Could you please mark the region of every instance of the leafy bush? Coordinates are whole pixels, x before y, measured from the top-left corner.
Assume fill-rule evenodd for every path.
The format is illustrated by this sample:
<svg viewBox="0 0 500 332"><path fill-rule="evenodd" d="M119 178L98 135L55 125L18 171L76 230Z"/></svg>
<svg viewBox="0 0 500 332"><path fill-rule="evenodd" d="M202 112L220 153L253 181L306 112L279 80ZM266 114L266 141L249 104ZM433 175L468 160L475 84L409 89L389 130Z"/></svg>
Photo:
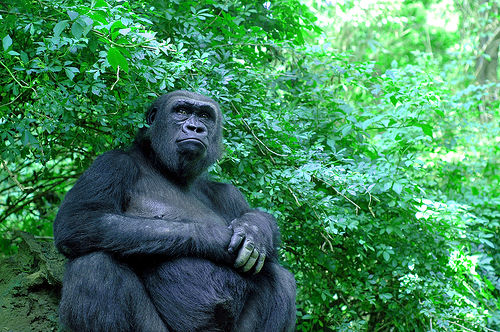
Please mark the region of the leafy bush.
<svg viewBox="0 0 500 332"><path fill-rule="evenodd" d="M242 189L252 205L264 207L277 216L282 232L282 260L296 276L298 287L298 329L302 331L335 330L400 330L409 331L499 328L499 244L498 148L494 143L499 130L494 121L480 122L474 113L489 87L473 85L452 86L439 64L423 53L412 52L413 64L390 61L390 68L382 72L375 63L352 61L352 56L304 41L320 32L308 7L295 0L271 2L237 1L92 1L65 0L2 3L0 35L3 42L0 54L1 167L5 170L0 183L0 227L5 234L0 243L5 254L15 249L10 240L15 228L50 237L52 222L63 195L97 155L112 148L124 147L132 140L136 128L142 126L145 107L158 95L179 88L205 93L220 102L224 111L226 154L210 171L215 179L232 182ZM491 118L498 117L498 102L490 107Z"/></svg>

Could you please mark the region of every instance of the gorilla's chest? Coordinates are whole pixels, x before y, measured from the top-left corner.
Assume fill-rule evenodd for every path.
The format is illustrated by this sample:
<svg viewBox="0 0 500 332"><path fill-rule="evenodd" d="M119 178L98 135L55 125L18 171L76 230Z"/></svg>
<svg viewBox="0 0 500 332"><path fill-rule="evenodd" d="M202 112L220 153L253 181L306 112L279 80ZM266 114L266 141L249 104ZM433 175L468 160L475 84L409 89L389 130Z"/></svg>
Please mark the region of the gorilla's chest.
<svg viewBox="0 0 500 332"><path fill-rule="evenodd" d="M171 221L208 223L212 222L225 225L226 223L221 217L192 192L183 190L165 179L158 177L144 176L139 179L134 186L129 191L129 203L126 211L128 214L150 218L157 218Z"/></svg>

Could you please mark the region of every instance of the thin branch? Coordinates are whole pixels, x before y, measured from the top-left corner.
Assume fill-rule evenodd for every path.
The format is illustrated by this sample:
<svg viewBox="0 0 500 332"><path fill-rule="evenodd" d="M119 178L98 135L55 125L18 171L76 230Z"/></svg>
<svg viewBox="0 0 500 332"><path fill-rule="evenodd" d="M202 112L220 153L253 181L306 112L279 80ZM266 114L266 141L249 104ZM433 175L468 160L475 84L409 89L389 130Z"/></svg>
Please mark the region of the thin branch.
<svg viewBox="0 0 500 332"><path fill-rule="evenodd" d="M52 236L34 236L35 239L41 239L50 240L54 240L54 237Z"/></svg>
<svg viewBox="0 0 500 332"><path fill-rule="evenodd" d="M467 331L475 332L475 331L468 328L462 325L452 321L448 321L451 323L458 326Z"/></svg>
<svg viewBox="0 0 500 332"><path fill-rule="evenodd" d="M15 76L5 64L1 61L0 60L0 64L7 70L10 75L19 86L25 89L31 88L27 85L23 85L20 81L19 82Z"/></svg>
<svg viewBox="0 0 500 332"><path fill-rule="evenodd" d="M67 180L63 178L62 180L54 183L47 183L36 188L30 191L25 191L24 197L19 198L16 202L11 205L9 209L6 210L0 218L0 224L4 221L11 215L15 213L24 208L38 199L59 185L63 184ZM34 195L28 199L29 195L35 192L39 192ZM40 189L45 187L45 191L40 191Z"/></svg>
<svg viewBox="0 0 500 332"><path fill-rule="evenodd" d="M205 27L207 28L213 24L221 14L223 10L221 9L214 19Z"/></svg>
<svg viewBox="0 0 500 332"><path fill-rule="evenodd" d="M288 185L287 188L290 192L294 198L298 207L302 206L301 205L297 197L290 187Z"/></svg>
<svg viewBox="0 0 500 332"><path fill-rule="evenodd" d="M245 125L252 135L266 150L275 155L282 157L288 157L288 155L280 154L276 152L275 152L268 147L258 138L253 130L243 118L241 118L242 123ZM232 102L230 102L232 106L239 116L241 114Z"/></svg>
<svg viewBox="0 0 500 332"><path fill-rule="evenodd" d="M326 240L329 245L331 252L334 252L333 246L330 240L321 232L320 231L320 235Z"/></svg>
<svg viewBox="0 0 500 332"><path fill-rule="evenodd" d="M115 86L118 82L120 79L119 73L120 71L120 66L117 67L116 80L111 87L110 91L111 90L113 90Z"/></svg>
<svg viewBox="0 0 500 332"><path fill-rule="evenodd" d="M342 193L331 184L322 179L318 177L313 175L313 177L317 179L325 184L331 188L339 195L343 197L356 207L356 212L357 214L358 210L361 210L361 207L354 202L352 200Z"/></svg>
<svg viewBox="0 0 500 332"><path fill-rule="evenodd" d="M415 125L405 125L401 126L397 126L379 127L369 127L364 130L380 130L391 129L395 129L406 128L415 127Z"/></svg>
<svg viewBox="0 0 500 332"><path fill-rule="evenodd" d="M155 38L149 39L136 44L119 44L108 38L102 33L101 32L94 29L91 31L111 44L115 46L129 48L133 48L140 47L153 50L160 50L160 47L156 47L145 45L143 44L145 44L154 40L155 40ZM167 47L167 50L172 51L177 51L171 47Z"/></svg>
<svg viewBox="0 0 500 332"><path fill-rule="evenodd" d="M286 47L278 43L260 43L262 44L256 43L248 43L243 42L239 43L221 44L213 46L215 48L220 48L230 46L230 47L239 46L251 46L255 47L260 46L277 47L281 47L285 48Z"/></svg>
<svg viewBox="0 0 500 332"><path fill-rule="evenodd" d="M18 15L18 16L22 15L22 13L18 13L5 10L0 10L0 13L3 13L11 15Z"/></svg>
<svg viewBox="0 0 500 332"><path fill-rule="evenodd" d="M0 108L7 106L13 103L18 99L29 90L24 90L23 92L18 94L13 100L7 103L0 105Z"/></svg>
<svg viewBox="0 0 500 332"><path fill-rule="evenodd" d="M19 182L17 178L10 170L7 165L6 161L0 158L0 163L3 169L4 169L8 172L9 176L15 183L19 188L20 190L24 192L27 189L31 189L31 187L25 187Z"/></svg>

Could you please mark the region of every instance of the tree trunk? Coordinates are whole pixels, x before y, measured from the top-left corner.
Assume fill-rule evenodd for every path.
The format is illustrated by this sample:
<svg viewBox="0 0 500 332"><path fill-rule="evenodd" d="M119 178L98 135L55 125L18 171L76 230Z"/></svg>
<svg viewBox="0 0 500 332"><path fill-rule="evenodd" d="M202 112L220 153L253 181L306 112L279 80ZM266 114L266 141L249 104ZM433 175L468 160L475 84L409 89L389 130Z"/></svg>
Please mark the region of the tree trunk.
<svg viewBox="0 0 500 332"><path fill-rule="evenodd" d="M500 27L498 27L491 37L485 37L481 38L480 45L480 50L484 50L479 56L476 63L476 79L480 84L484 84L488 82L497 82L498 78L497 76L498 66L498 58L500 47Z"/></svg>
<svg viewBox="0 0 500 332"><path fill-rule="evenodd" d="M490 83L494 83L498 82L498 59L500 44L500 26L496 18L498 14L498 7L496 2L492 2L490 11L484 11L480 17L487 23L485 27L485 36L480 38L478 57L476 60L476 79L478 83L482 85ZM495 86L490 86L487 91L487 95L483 96L482 102L479 106L480 118L481 122L487 122L492 120L493 118L492 114L488 113L487 110L488 105L494 101L499 99L499 88ZM482 0L481 5L489 3L489 0ZM487 20L493 20L490 22Z"/></svg>

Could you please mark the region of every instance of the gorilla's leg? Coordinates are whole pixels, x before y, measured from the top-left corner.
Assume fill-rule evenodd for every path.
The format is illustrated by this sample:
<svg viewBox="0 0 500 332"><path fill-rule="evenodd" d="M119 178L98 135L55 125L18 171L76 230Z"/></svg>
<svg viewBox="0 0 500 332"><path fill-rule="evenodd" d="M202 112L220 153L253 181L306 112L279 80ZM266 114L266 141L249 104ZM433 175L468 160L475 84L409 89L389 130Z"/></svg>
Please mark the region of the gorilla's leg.
<svg viewBox="0 0 500 332"><path fill-rule="evenodd" d="M107 253L95 252L69 261L66 267L63 284L62 295L59 310L61 323L73 331L89 332L134 331L147 332L168 331L150 300L140 280L129 267L118 262Z"/></svg>
<svg viewBox="0 0 500 332"><path fill-rule="evenodd" d="M268 266L252 278L256 287L246 302L244 309L236 326L235 331L257 331L280 332L289 332L294 331L296 311L295 301L296 289L295 281L293 275L277 263L268 263Z"/></svg>
<svg viewBox="0 0 500 332"><path fill-rule="evenodd" d="M234 325L242 310L248 293L248 282L237 272L230 267L220 266L208 260L189 257L165 262L144 273L144 284L161 317L172 330L180 332L207 331L244 331L234 329Z"/></svg>

